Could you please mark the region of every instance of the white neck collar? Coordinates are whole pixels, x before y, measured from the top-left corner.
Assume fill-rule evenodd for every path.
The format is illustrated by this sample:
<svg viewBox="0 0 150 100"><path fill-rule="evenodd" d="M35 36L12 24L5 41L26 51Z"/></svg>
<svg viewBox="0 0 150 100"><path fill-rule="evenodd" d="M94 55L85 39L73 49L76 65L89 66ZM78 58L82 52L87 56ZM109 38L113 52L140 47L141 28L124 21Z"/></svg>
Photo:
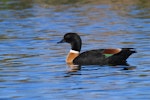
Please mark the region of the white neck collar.
<svg viewBox="0 0 150 100"><path fill-rule="evenodd" d="M79 51L71 50L70 49L70 53L75 53L79 54Z"/></svg>

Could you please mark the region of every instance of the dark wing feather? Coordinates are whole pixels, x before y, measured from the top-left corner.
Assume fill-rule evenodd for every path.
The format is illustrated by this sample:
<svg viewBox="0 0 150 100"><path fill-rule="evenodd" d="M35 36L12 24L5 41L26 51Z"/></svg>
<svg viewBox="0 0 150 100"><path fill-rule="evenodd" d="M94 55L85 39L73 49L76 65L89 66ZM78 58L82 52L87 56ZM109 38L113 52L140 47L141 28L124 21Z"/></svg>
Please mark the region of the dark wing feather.
<svg viewBox="0 0 150 100"><path fill-rule="evenodd" d="M123 49L119 52L115 54L109 54L108 56L106 52L105 54L105 50L107 49L100 49L87 51L82 53L77 57L73 60L73 63L79 65L103 65L107 64L116 65L124 65L126 64L126 60L131 54L136 53L135 49L133 48L121 48Z"/></svg>
<svg viewBox="0 0 150 100"><path fill-rule="evenodd" d="M103 54L104 49L99 49L95 50L92 50L81 53L80 55L73 60L73 63L79 65L97 65L102 64L102 66L105 62L105 60L106 60L104 55Z"/></svg>

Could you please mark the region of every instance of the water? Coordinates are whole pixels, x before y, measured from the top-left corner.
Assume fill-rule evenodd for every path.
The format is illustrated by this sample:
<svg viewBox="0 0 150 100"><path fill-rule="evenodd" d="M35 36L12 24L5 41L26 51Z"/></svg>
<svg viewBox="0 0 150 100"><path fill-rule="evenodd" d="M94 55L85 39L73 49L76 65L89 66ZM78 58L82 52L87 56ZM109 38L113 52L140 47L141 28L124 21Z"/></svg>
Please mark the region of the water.
<svg viewBox="0 0 150 100"><path fill-rule="evenodd" d="M145 0L123 1L111 0L102 1L92 0L68 1L62 0L57 2L50 0L45 1L39 0L35 1L27 0L18 0L20 1L12 0L2 0L0 3L0 72L0 100L75 100L79 99L86 100L114 100L118 99L125 100L129 99L134 100L150 100L150 66L150 27L150 2ZM80 34L83 41L82 51L100 48L114 48L129 47L136 48L138 53L132 55L128 60L130 67L136 67L132 70L122 70L123 66L82 66L81 70L73 72L70 71L65 62L65 58L70 48L69 44L62 44L58 45L57 43L63 36L66 32L76 32Z"/></svg>

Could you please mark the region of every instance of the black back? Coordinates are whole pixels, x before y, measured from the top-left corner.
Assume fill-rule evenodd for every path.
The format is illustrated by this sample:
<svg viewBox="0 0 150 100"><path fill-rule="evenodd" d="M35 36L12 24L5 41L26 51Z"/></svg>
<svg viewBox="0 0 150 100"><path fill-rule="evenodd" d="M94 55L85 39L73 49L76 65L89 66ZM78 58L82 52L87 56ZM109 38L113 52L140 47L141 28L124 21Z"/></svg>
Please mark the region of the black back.
<svg viewBox="0 0 150 100"><path fill-rule="evenodd" d="M106 57L103 52L104 52L105 49L100 49L87 51L82 53L77 57L73 60L73 63L79 65L103 65L107 64L112 65L127 65L126 60L130 55L136 52L137 51L135 51L131 48L122 48L121 52L115 54L109 57Z"/></svg>

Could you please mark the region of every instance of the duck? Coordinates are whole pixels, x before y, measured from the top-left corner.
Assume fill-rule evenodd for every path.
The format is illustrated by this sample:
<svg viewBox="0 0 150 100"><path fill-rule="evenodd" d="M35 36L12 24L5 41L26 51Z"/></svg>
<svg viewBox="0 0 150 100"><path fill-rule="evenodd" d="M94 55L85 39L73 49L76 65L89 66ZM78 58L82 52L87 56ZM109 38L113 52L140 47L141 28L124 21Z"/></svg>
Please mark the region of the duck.
<svg viewBox="0 0 150 100"><path fill-rule="evenodd" d="M82 41L80 37L77 33L73 33L69 32L71 33L66 33L63 38L63 39L56 43L59 43L57 44L62 43L69 43L71 45L71 49L68 54L66 58L66 62L67 64L80 65L126 65L127 63L127 58L134 53L136 53L136 50L133 48L116 48L100 49L96 49L85 51L81 53L80 53L82 45Z"/></svg>

